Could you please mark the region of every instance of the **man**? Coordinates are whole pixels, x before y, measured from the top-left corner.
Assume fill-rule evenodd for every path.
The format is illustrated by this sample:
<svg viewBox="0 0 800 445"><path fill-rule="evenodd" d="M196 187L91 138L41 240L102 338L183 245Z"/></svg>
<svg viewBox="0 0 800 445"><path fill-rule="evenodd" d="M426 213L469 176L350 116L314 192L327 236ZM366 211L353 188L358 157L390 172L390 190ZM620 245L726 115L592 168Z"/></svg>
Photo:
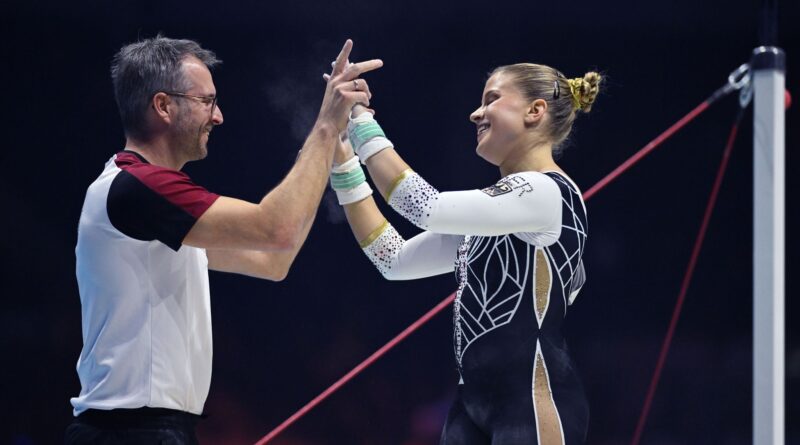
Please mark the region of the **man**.
<svg viewBox="0 0 800 445"><path fill-rule="evenodd" d="M76 418L66 431L66 443L197 443L193 427L202 410L210 385L212 348L208 278L208 269L242 274L276 281L283 280L308 233L327 182L337 137L346 126L350 109L357 103L368 104L370 95L366 82L358 76L383 65L379 59L350 65L346 62L353 44L349 39L336 60L317 119L293 168L279 185L256 204L214 194L195 184L180 170L186 162L205 158L210 130L224 122L210 70L219 62L213 52L201 48L196 42L159 36L122 47L114 59L110 71L127 141L124 150L111 157L98 179L88 188L79 224L76 268L82 307L83 350L76 365L82 387L79 397L71 399Z"/></svg>

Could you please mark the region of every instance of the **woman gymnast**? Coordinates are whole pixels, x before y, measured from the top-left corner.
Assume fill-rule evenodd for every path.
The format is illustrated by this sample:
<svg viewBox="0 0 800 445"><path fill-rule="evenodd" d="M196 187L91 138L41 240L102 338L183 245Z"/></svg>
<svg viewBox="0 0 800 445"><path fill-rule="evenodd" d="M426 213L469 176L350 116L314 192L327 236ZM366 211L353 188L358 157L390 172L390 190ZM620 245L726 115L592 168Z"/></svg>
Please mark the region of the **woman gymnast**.
<svg viewBox="0 0 800 445"><path fill-rule="evenodd" d="M569 134L578 112L589 112L600 88L601 77L596 71L571 80L549 66L522 63L495 68L486 83L480 107L469 116L477 127L477 154L500 169L501 180L481 190L440 192L407 166L369 111L360 106L354 109L348 129L349 140L338 145L331 182L361 248L385 278L392 280L416 279L455 271L458 286L454 308L454 350L460 378L457 395L442 432L441 445L583 444L588 426L588 404L575 366L560 330L569 305L573 303L585 280L582 258L587 237L586 211L579 188L553 160ZM391 207L425 232L405 241L387 221L374 202L359 161L367 166L374 183Z"/></svg>

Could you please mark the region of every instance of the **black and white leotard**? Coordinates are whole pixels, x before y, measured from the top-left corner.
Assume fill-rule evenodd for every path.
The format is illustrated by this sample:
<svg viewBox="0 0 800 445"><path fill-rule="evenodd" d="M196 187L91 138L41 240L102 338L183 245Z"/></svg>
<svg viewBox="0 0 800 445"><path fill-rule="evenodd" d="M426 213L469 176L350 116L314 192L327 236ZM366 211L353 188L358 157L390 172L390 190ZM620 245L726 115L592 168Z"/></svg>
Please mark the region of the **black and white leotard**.
<svg viewBox="0 0 800 445"><path fill-rule="evenodd" d="M454 350L460 378L458 395L448 417L442 436L442 444L578 444L584 442L588 421L588 405L574 364L560 329L568 307L575 299L585 280L582 257L587 236L586 211L579 189L569 178L558 172L521 172L504 177L496 184L482 190L439 192L410 169L399 177L389 194L389 204L403 216L426 231L406 241L386 222L361 244L366 254L387 279L398 280L414 279L452 272L454 260L458 287L454 309Z"/></svg>

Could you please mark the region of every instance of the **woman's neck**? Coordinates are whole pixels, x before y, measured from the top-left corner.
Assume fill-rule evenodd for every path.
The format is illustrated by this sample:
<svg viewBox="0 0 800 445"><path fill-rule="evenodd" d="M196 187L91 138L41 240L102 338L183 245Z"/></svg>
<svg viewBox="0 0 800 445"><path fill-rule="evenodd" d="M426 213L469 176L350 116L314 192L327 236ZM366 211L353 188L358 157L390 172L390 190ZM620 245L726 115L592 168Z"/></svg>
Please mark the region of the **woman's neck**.
<svg viewBox="0 0 800 445"><path fill-rule="evenodd" d="M562 171L552 158L552 143L546 142L529 144L523 148L510 153L504 162L499 166L501 174L504 177L510 174L526 171L533 171L540 172L550 170Z"/></svg>

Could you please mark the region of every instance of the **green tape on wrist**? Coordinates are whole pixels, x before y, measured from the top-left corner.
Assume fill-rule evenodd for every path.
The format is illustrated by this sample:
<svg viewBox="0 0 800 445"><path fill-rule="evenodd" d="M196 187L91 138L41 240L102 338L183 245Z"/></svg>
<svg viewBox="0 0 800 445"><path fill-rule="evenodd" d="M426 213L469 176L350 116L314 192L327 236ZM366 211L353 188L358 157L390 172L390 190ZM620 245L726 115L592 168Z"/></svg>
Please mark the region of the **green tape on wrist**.
<svg viewBox="0 0 800 445"><path fill-rule="evenodd" d="M345 173L331 173L331 184L334 189L350 189L355 187L366 181L366 177L362 168L359 165L358 167Z"/></svg>
<svg viewBox="0 0 800 445"><path fill-rule="evenodd" d="M368 122L358 124L348 129L348 135L353 146L356 150L369 140L376 137L386 137L381 127L376 121L373 120Z"/></svg>

